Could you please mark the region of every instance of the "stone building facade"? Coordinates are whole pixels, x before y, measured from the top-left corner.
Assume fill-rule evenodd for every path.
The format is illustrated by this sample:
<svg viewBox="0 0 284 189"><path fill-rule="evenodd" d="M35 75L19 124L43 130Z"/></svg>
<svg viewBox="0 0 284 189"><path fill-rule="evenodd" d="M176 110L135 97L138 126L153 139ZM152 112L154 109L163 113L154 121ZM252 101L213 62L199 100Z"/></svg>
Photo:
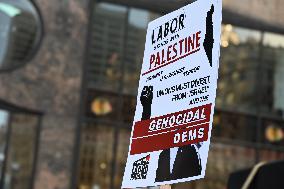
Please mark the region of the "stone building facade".
<svg viewBox="0 0 284 189"><path fill-rule="evenodd" d="M41 129L38 160L35 179L35 188L42 189L65 189L70 188L71 172L73 161L73 152L76 126L79 108L79 100L81 83L82 69L86 37L88 6L88 0L75 0L61 1L53 0L49 1L41 0L36 0L35 3L39 9L43 20L44 28L44 35L39 49L35 57L24 67L9 73L0 74L0 98L15 104L44 112Z"/></svg>
<svg viewBox="0 0 284 189"><path fill-rule="evenodd" d="M284 27L284 23L283 19L282 19L284 15L283 10L284 2L280 0L274 0L270 1L262 0L253 0L249 1L243 0L236 1L232 0L223 0L223 5L224 9L230 10L241 15L244 15L250 18L254 18L279 27L283 29Z"/></svg>

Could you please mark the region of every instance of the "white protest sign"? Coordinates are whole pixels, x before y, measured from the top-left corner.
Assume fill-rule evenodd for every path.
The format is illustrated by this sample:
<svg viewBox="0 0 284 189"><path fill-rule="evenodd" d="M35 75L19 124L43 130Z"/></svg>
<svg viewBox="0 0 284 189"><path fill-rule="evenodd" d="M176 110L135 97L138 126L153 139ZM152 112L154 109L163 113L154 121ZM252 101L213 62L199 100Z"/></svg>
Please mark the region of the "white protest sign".
<svg viewBox="0 0 284 189"><path fill-rule="evenodd" d="M131 188L162 185L188 181L204 178L210 141L217 84L220 50L221 18L222 0L198 0L193 3L153 21L148 26L144 55L139 85L136 110L133 125L128 157L122 184L122 188Z"/></svg>

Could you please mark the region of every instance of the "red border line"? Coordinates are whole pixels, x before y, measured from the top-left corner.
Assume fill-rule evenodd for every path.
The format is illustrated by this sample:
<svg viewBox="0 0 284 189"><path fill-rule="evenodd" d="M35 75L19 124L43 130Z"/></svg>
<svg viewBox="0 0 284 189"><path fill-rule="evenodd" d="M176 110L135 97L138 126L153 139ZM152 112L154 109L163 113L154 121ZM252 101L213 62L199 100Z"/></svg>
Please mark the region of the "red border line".
<svg viewBox="0 0 284 189"><path fill-rule="evenodd" d="M187 123L173 125L173 126L163 129L157 130L149 130L148 133L156 132L159 131L166 130L171 128L175 128L182 127L186 125L189 125L189 123L193 123L193 127L195 122L199 122L207 119L208 118L204 118L202 119L201 119Z"/></svg>
<svg viewBox="0 0 284 189"><path fill-rule="evenodd" d="M199 51L201 49L199 48L186 54L173 60L166 63L158 67L148 71L142 74L142 76L143 76L151 72L163 67L167 65L175 62L181 59L194 53Z"/></svg>
<svg viewBox="0 0 284 189"><path fill-rule="evenodd" d="M175 128L171 130L158 133L152 134L147 135L133 138L131 139L134 140L143 138L147 138L153 136L164 134L177 131L177 130L189 128L199 126L199 125L210 124L210 121L202 123L201 123L194 125L187 126L182 128ZM185 125L184 123L183 127Z"/></svg>

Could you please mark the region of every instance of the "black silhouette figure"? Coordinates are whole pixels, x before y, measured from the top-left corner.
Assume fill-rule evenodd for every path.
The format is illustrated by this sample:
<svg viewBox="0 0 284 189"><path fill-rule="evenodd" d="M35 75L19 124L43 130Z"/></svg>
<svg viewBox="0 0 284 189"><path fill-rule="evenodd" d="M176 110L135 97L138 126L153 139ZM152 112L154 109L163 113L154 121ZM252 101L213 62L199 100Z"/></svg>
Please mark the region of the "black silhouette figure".
<svg viewBox="0 0 284 189"><path fill-rule="evenodd" d="M142 117L141 120L143 120L150 119L151 115L151 108L153 97L153 86L144 86L144 87L141 93L140 100L141 103L143 107Z"/></svg>
<svg viewBox="0 0 284 189"><path fill-rule="evenodd" d="M174 163L172 172L170 172L170 149L163 150L159 157L158 164L158 168L156 171L156 177L155 181L160 182L169 180L173 180L190 177L200 175L202 167L199 159L198 154L194 145L188 145L181 147L179 147ZM151 108L153 97L153 86L144 86L140 96L140 101L143 107L143 110L141 120L150 119L151 115ZM200 144L197 145L199 149Z"/></svg>
<svg viewBox="0 0 284 189"><path fill-rule="evenodd" d="M206 31L205 38L203 44L207 57L209 61L210 66L212 67L212 52L214 40L213 35L213 21L212 17L214 12L214 6L212 3L211 8L207 13L206 22Z"/></svg>
<svg viewBox="0 0 284 189"><path fill-rule="evenodd" d="M173 180L191 177L200 175L202 169L200 161L196 150L193 145L187 145L185 146L179 147L174 163L173 168L171 173L170 170L170 149L163 150L160 155L159 157L158 164L158 168L156 171L156 177L155 181L158 182Z"/></svg>

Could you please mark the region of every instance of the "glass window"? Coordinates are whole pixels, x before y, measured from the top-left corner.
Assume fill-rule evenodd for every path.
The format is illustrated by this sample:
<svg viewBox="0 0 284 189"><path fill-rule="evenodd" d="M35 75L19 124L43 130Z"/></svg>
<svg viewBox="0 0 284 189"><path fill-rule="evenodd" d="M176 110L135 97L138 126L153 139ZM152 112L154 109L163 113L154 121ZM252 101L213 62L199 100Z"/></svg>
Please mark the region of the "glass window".
<svg viewBox="0 0 284 189"><path fill-rule="evenodd" d="M119 132L117 148L118 154L117 152L116 161L116 165L114 181L114 188L119 188L121 187L122 179L124 172L127 158L129 147L131 131L127 129L121 129Z"/></svg>
<svg viewBox="0 0 284 189"><path fill-rule="evenodd" d="M144 52L145 43L147 27L149 22L154 19L158 17L158 15L145 10L138 9L134 8L130 8L129 11L127 30L126 47L125 57L124 62L124 75L123 79L124 85L123 92L127 94L136 95L137 93L138 82L140 77L140 70L142 65Z"/></svg>
<svg viewBox="0 0 284 189"><path fill-rule="evenodd" d="M283 112L284 108L284 102L283 98L284 94L284 42L284 36L270 33L265 33L264 36L262 55L262 62L263 68L262 66L261 81L260 79L261 84L260 95L261 93L262 111L270 114L278 115L282 117L284 116Z"/></svg>
<svg viewBox="0 0 284 189"><path fill-rule="evenodd" d="M27 0L15 1L1 0L0 5L0 71L5 71L17 68L30 60L32 56L34 56L40 42L42 35L42 27L39 13L31 1Z"/></svg>
<svg viewBox="0 0 284 189"><path fill-rule="evenodd" d="M212 132L214 137L224 138L234 140L239 140L252 142L256 142L257 132L257 117L252 115L240 114L240 113L225 111L220 110L216 110L214 115L213 124L213 128Z"/></svg>
<svg viewBox="0 0 284 189"><path fill-rule="evenodd" d="M252 30L236 27L228 24L222 26L221 46L222 44L221 52L219 74L217 93L216 104L217 107L222 109L226 108L231 109L242 111L256 111L258 104L256 100L256 96L259 92L255 89L255 85L257 81L257 69L259 62L259 49L261 34L259 31Z"/></svg>
<svg viewBox="0 0 284 189"><path fill-rule="evenodd" d="M123 90L124 93L134 95L137 93L137 89L143 57L146 33L147 26L150 21L157 17L157 15L148 11L134 8L127 8L123 6L114 5L107 3L100 3L94 7L92 34L93 37L90 43L90 52L87 71L88 87L117 92Z"/></svg>
<svg viewBox="0 0 284 189"><path fill-rule="evenodd" d="M216 110L214 118L214 123L213 136L221 138L225 138L233 140L239 140L252 142L256 142L257 121L257 113L263 104L259 103L260 98L259 87L259 78L260 76L259 69L261 65L260 58L261 48L261 32L254 30L242 28L228 24L222 25L221 46L221 51L219 73L216 102Z"/></svg>
<svg viewBox="0 0 284 189"><path fill-rule="evenodd" d="M9 144L9 148L7 156L7 168L5 174L5 188L22 189L29 189L30 187L32 177L33 165L35 153L35 144L37 132L38 117L36 116L25 114L13 114L11 118L11 132Z"/></svg>
<svg viewBox="0 0 284 189"><path fill-rule="evenodd" d="M127 10L125 7L106 3L100 3L94 7L92 30L91 29L92 34L95 38L90 41L90 53L88 61L87 75L88 87L101 89L109 91L118 91L122 85L117 81L120 81L122 76L122 71L123 51L125 43L125 30L127 14Z"/></svg>
<svg viewBox="0 0 284 189"><path fill-rule="evenodd" d="M79 179L78 188L83 189L108 189L113 184L115 188L120 188L129 147L131 127L136 105L136 96L141 67L143 59L147 25L150 21L157 17L157 14L144 10L106 3L97 3L93 9L93 16L89 49L88 60L86 68L87 76L86 82L87 82L84 113L83 130L81 134L80 171L78 177ZM118 137L114 137L114 130L117 129ZM115 147L117 147L116 154L112 154ZM89 144L88 139L93 139ZM125 128L128 124L129 128Z"/></svg>
<svg viewBox="0 0 284 189"><path fill-rule="evenodd" d="M113 154L114 129L105 125L101 125L92 123L88 123L84 125L83 124L83 128L81 140L81 148L79 178L79 189L103 189L110 188L112 164Z"/></svg>
<svg viewBox="0 0 284 189"><path fill-rule="evenodd" d="M9 114L8 112L4 110L0 110L0 179L1 181L3 172L5 156L5 151L7 147L7 143L8 125L8 120Z"/></svg>
<svg viewBox="0 0 284 189"><path fill-rule="evenodd" d="M5 56L7 52L8 43L9 27L9 17L5 15L5 14L0 11L0 39L1 43L0 58L0 65L4 63L5 59Z"/></svg>

